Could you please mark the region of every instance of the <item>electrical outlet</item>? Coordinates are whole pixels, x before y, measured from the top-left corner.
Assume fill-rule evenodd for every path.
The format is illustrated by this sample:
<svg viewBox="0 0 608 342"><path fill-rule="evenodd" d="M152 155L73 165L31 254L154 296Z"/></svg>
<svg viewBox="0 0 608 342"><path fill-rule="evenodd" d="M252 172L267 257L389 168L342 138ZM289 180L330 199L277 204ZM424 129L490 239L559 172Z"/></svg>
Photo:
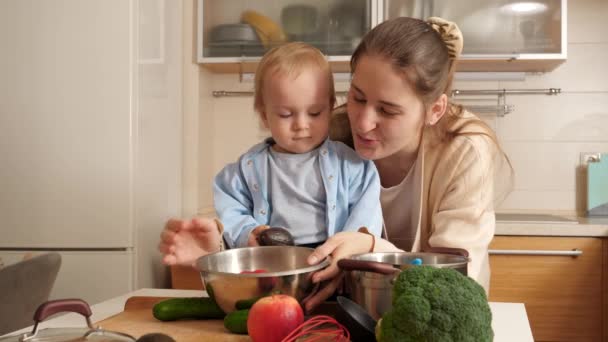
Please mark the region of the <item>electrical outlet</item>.
<svg viewBox="0 0 608 342"><path fill-rule="evenodd" d="M586 165L591 162L596 162L600 161L601 157L601 153L597 152L581 152L580 155L580 165Z"/></svg>

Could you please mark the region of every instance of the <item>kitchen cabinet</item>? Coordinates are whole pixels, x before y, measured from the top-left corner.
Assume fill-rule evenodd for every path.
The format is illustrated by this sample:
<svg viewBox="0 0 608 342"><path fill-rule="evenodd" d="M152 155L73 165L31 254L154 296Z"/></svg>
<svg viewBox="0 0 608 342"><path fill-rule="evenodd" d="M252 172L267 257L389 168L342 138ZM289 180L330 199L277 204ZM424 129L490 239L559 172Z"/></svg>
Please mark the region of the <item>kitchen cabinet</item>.
<svg viewBox="0 0 608 342"><path fill-rule="evenodd" d="M87 1L70 0L63 2L60 8L53 2L17 1L2 1L0 8L0 37L8 54L4 54L0 69L0 88L4 89L0 107L0 153L2 160L0 171L0 218L0 255L7 265L25 253L50 250L60 253L63 261L50 298L79 297L92 304L134 288L134 244L132 227L133 169L135 159L133 154L135 123L133 109L131 44L130 29L134 23L129 1ZM85 13L95 13L96 20L91 20Z"/></svg>
<svg viewBox="0 0 608 342"><path fill-rule="evenodd" d="M192 267L186 266L177 265L170 267L171 283L171 289L194 290L204 290L202 279L198 271Z"/></svg>
<svg viewBox="0 0 608 342"><path fill-rule="evenodd" d="M50 299L65 297L81 298L91 304L140 287L156 287L161 285L163 271L156 248L158 232L168 217L175 216L181 197L181 113L182 89L181 43L182 7L179 1L149 0L69 0L62 1L10 0L0 2L0 37L4 51L0 65L0 193L0 257L7 264L20 259L25 252L58 251L63 261Z"/></svg>
<svg viewBox="0 0 608 342"><path fill-rule="evenodd" d="M442 0L383 0L379 11L384 19L407 16L425 19L434 16L441 17L456 23L464 34L464 50L457 67L457 71L550 71L566 60L567 53L567 0L542 0L531 2L524 2L513 0L491 0L482 2L471 0L458 1Z"/></svg>
<svg viewBox="0 0 608 342"><path fill-rule="evenodd" d="M216 72L252 72L260 58L268 49L287 41L304 41L317 47L328 56L333 68L347 71L350 56L364 34L377 23L377 2L370 0L342 0L320 1L277 0L235 1L198 0L198 10L197 61Z"/></svg>
<svg viewBox="0 0 608 342"><path fill-rule="evenodd" d="M605 328L605 304L607 268L606 270L607 241L603 238L581 237L496 236L490 246L491 279L489 300L495 302L520 302L525 304L535 341L602 341Z"/></svg>
<svg viewBox="0 0 608 342"><path fill-rule="evenodd" d="M426 19L431 16L439 16L457 23L463 32L465 40L464 50L457 67L457 71L518 71L541 72L550 71L565 61L567 56L567 0L545 0L524 3L513 0L494 0L481 2L470 0L461 1L439 0L355 0L309 1L304 4L295 0L285 1L272 0L236 1L198 0L198 10L197 61L215 72L253 72L258 61L267 49L282 42L296 40L308 42L320 48L327 56L335 71L349 71L349 58L357 44L365 33L382 21L401 16L408 16ZM244 15L248 10L265 16L252 19Z"/></svg>

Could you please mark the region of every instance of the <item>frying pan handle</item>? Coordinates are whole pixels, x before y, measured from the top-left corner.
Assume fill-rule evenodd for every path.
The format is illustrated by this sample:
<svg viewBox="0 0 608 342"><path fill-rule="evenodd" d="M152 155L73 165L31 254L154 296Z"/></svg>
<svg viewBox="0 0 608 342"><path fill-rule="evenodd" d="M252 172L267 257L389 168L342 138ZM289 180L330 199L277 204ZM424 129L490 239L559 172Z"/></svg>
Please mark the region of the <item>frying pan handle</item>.
<svg viewBox="0 0 608 342"><path fill-rule="evenodd" d="M429 247L424 250L424 252L433 253L449 254L462 256L466 258L469 258L469 254L467 250L459 248L439 247Z"/></svg>
<svg viewBox="0 0 608 342"><path fill-rule="evenodd" d="M348 271L363 271L381 274L386 275L390 275L401 271L398 269L393 267L392 265L385 263L373 261L360 260L350 259L340 259L337 264L340 269Z"/></svg>
<svg viewBox="0 0 608 342"><path fill-rule="evenodd" d="M34 315L34 321L37 323L43 321L50 316L60 312L71 312L78 313L84 316L88 319L92 314L91 310L88 304L84 301L80 299L59 299L45 302L38 307Z"/></svg>

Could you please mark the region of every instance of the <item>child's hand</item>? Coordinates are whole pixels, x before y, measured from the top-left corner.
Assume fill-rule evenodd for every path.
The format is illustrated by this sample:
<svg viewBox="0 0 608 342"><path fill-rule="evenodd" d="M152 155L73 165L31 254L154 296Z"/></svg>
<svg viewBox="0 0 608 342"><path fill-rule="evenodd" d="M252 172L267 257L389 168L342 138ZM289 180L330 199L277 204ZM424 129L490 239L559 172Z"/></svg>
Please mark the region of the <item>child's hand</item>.
<svg viewBox="0 0 608 342"><path fill-rule="evenodd" d="M162 262L167 265L184 265L191 266L200 257L207 254L219 251L222 235L218 223L214 220L206 218L195 218L191 220L170 219L166 224L161 234L161 239L158 248L163 255Z"/></svg>
<svg viewBox="0 0 608 342"><path fill-rule="evenodd" d="M270 228L270 226L266 225L260 225L255 228L250 232L248 240L248 244L247 244L249 247L260 246L259 241L259 236L261 233L263 231Z"/></svg>

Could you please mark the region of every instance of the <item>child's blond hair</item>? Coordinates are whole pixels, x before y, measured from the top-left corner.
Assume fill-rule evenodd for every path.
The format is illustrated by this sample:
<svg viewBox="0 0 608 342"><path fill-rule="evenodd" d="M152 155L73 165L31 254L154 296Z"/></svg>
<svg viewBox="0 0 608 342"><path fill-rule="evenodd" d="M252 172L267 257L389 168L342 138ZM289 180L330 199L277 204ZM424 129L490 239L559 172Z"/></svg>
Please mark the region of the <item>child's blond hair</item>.
<svg viewBox="0 0 608 342"><path fill-rule="evenodd" d="M263 93L264 81L270 75L274 73L279 73L295 77L306 67L316 67L327 74L329 90L328 94L330 106L332 110L336 102L333 76L329 63L320 50L308 44L300 42L292 42L275 47L267 52L260 61L255 74L254 103L254 108L259 114L264 110Z"/></svg>

